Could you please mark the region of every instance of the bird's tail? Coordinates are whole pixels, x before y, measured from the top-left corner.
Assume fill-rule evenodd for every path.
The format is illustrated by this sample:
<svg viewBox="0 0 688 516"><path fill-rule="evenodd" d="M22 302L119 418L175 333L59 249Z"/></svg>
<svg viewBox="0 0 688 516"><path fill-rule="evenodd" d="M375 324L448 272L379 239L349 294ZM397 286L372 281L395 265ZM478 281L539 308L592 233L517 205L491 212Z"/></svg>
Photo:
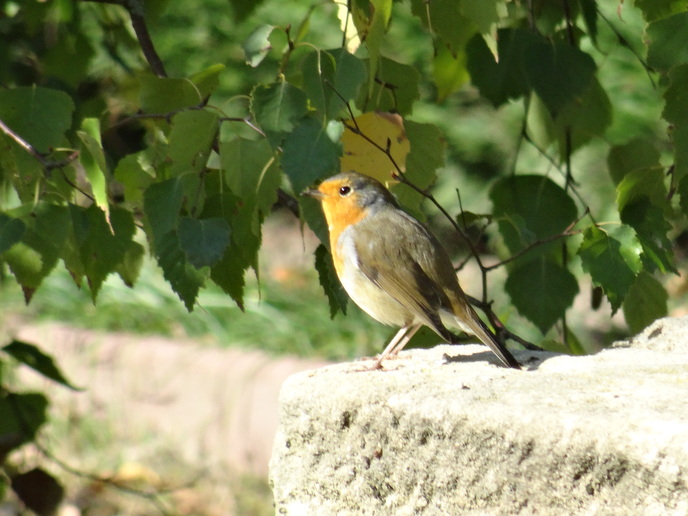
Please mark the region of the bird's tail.
<svg viewBox="0 0 688 516"><path fill-rule="evenodd" d="M517 361L504 344L501 343L492 332L480 318L467 301L461 307L462 315L452 314L456 324L463 330L474 335L480 339L485 345L489 347L505 366L517 369L521 369L521 364Z"/></svg>

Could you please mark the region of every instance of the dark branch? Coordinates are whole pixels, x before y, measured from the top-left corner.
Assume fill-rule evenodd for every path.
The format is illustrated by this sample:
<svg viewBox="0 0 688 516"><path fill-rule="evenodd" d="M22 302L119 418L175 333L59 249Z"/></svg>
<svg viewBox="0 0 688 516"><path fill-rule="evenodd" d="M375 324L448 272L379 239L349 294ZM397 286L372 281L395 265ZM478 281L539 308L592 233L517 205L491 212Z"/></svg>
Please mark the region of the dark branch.
<svg viewBox="0 0 688 516"><path fill-rule="evenodd" d="M123 6L129 13L134 31L136 35L145 58L154 74L159 77L168 77L164 65L155 48L149 33L145 19L144 0L81 0L90 2Z"/></svg>
<svg viewBox="0 0 688 516"><path fill-rule="evenodd" d="M68 157L62 160L54 161L47 159L45 154L40 152L32 145L15 132L0 119L0 130L12 139L21 147L25 150L39 162L47 172L57 168L61 168L68 165L76 159L79 155L79 151L76 150L71 152Z"/></svg>
<svg viewBox="0 0 688 516"><path fill-rule="evenodd" d="M154 74L159 77L168 77L162 61L156 51L147 28L144 16L137 13L131 7L129 10L133 27L136 34L145 57L149 64Z"/></svg>
<svg viewBox="0 0 688 516"><path fill-rule="evenodd" d="M575 220L562 232L543 239L537 240L519 251L508 258L490 266L486 266L484 270L489 271L509 263L528 253L533 249L540 246L554 241L581 233L581 231L574 231L573 228L585 217L589 214L589 208L586 208L583 214Z"/></svg>

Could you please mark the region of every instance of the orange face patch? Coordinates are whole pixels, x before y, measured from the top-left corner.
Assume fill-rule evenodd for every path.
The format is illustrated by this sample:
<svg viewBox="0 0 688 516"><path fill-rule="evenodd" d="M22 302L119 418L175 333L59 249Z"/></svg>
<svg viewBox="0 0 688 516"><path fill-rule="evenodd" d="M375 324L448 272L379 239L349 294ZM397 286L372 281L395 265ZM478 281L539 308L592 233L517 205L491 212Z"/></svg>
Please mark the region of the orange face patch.
<svg viewBox="0 0 688 516"><path fill-rule="evenodd" d="M328 180L319 185L318 190L324 196L320 199L322 204L324 214L331 234L331 238L335 239L345 228L360 221L365 215L365 209L360 205L358 192L354 191L350 182L345 179Z"/></svg>

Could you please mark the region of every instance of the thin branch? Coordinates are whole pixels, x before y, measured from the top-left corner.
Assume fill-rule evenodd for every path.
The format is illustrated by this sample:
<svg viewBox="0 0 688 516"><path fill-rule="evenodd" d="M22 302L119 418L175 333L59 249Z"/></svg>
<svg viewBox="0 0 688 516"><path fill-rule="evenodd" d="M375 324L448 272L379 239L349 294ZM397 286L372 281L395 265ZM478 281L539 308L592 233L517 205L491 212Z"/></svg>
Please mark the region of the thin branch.
<svg viewBox="0 0 688 516"><path fill-rule="evenodd" d="M560 165L556 162L554 158L551 156L543 149L526 133L522 133L522 137L542 156L549 161L552 166L565 178L566 184L570 186L571 191L576 197L582 205L585 205L585 202L581 195L575 186L575 183L570 183L566 180L567 176L566 170L562 169Z"/></svg>
<svg viewBox="0 0 688 516"><path fill-rule="evenodd" d="M146 113L141 111L122 119L109 126L107 130L112 130L137 120L154 119L164 120L170 124L172 118L177 114L184 111L201 110L205 108L207 104L207 99L204 99L197 105L185 107L163 113Z"/></svg>
<svg viewBox="0 0 688 516"><path fill-rule="evenodd" d="M469 302L485 313L494 329L497 340L504 344L506 338L516 341L528 350L539 351L543 349L527 340L508 330L492 309L492 303L481 301L467 294L466 296Z"/></svg>
<svg viewBox="0 0 688 516"><path fill-rule="evenodd" d="M78 158L79 154L78 150L72 151L65 159L56 161L50 160L46 158L46 155L40 152L32 145L15 132L0 119L0 130L12 139L21 147L25 150L39 162L47 172L57 168L58 169L68 165Z"/></svg>
<svg viewBox="0 0 688 516"><path fill-rule="evenodd" d="M62 173L63 178L66 183L81 194L87 198L92 202L95 202L95 198L84 190L78 185L72 181L62 169L60 169Z"/></svg>
<svg viewBox="0 0 688 516"><path fill-rule="evenodd" d="M159 77L167 77L167 73L161 59L156 51L146 24L144 9L143 0L130 0L125 4L130 15L133 28L139 41L142 51L154 74Z"/></svg>
<svg viewBox="0 0 688 516"><path fill-rule="evenodd" d="M562 5L565 17L566 27L567 36L568 42L571 46L575 45L574 33L573 28L573 22L571 14L571 11L568 0L562 0Z"/></svg>
<svg viewBox="0 0 688 516"><path fill-rule="evenodd" d="M587 206L584 213L570 224L563 232L535 241L508 258L490 266L485 267L486 272L492 270L507 264L517 259L526 254L535 248L557 240L582 233L578 230L574 231L573 229L582 219L588 215L590 211Z"/></svg>
<svg viewBox="0 0 688 516"><path fill-rule="evenodd" d="M650 82L653 88L658 88L652 75L652 70L645 60L644 60L639 52L632 46L630 42L602 12L598 7L597 11L598 15L605 21L608 26L616 36L620 45L628 49L642 66L645 71Z"/></svg>
<svg viewBox="0 0 688 516"><path fill-rule="evenodd" d="M163 63L154 46L145 19L145 12L143 0L81 0L88 2L119 5L125 8L129 13L132 25L145 58L149 64L153 73L157 76L163 78L168 76Z"/></svg>

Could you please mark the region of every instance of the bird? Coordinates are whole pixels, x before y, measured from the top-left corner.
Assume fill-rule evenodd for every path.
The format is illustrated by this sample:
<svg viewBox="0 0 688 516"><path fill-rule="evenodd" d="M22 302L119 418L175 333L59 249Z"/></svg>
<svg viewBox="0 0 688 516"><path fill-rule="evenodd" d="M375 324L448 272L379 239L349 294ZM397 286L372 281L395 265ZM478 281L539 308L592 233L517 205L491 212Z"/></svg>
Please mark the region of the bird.
<svg viewBox="0 0 688 516"><path fill-rule="evenodd" d="M422 325L428 326L449 343L457 343L457 337L448 330L447 326L455 327L474 335L490 348L504 366L520 369L521 365L478 316L461 288L449 255L437 239L423 224L401 209L393 194L381 183L370 176L354 172L343 172L323 180L319 185L304 190L302 194L319 200L328 226L331 255L336 273L343 287L353 301L370 316L383 324L400 328L376 361L372 369L381 369L384 359L398 354Z"/></svg>

